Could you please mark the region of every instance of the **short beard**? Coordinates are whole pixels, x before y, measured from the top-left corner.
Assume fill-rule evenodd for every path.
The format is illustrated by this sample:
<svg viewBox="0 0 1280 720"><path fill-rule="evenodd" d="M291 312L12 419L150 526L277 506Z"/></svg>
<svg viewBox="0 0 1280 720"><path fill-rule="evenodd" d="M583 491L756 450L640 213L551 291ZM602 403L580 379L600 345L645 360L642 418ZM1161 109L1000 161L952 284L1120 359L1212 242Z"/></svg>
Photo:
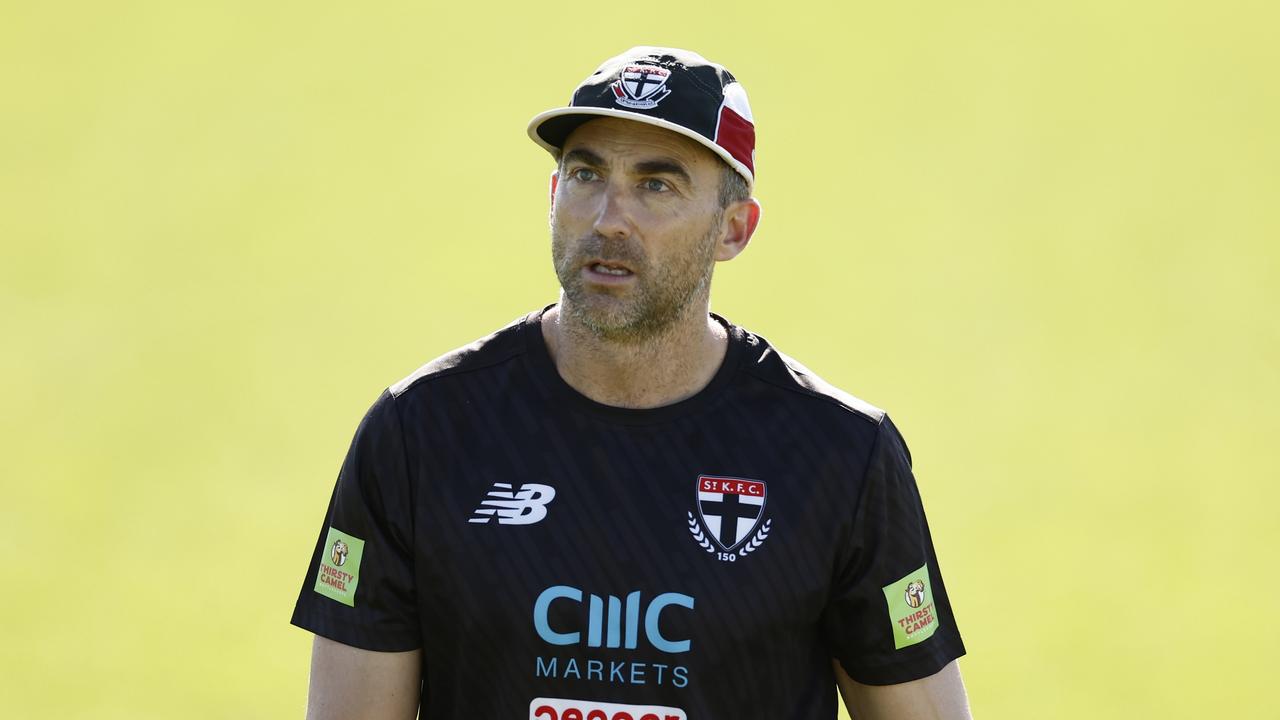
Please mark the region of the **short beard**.
<svg viewBox="0 0 1280 720"><path fill-rule="evenodd" d="M558 232L553 218L551 223L553 259L565 299L563 308L575 322L602 340L625 343L638 343L657 337L673 325L694 303L707 297L714 267L714 239L723 217L723 211L718 211L690 256L676 266L666 265L656 267L628 241L614 240L594 235L578 243L576 248L570 248L567 240ZM635 271L636 282L627 301L616 300L606 291L591 294L586 287L581 273L584 262L593 256L625 263Z"/></svg>

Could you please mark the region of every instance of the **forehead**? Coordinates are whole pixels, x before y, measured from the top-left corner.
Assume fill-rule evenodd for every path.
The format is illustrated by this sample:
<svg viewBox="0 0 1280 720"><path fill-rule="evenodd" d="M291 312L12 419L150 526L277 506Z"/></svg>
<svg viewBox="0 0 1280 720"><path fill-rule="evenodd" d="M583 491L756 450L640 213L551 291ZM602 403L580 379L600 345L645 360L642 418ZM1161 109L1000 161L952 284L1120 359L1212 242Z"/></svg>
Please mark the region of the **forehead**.
<svg viewBox="0 0 1280 720"><path fill-rule="evenodd" d="M692 171L717 172L720 160L716 155L699 143L681 134L652 125L620 118L603 117L588 121L571 132L564 142L562 152L567 153L576 149L588 149L607 160L625 162L664 158L678 161Z"/></svg>

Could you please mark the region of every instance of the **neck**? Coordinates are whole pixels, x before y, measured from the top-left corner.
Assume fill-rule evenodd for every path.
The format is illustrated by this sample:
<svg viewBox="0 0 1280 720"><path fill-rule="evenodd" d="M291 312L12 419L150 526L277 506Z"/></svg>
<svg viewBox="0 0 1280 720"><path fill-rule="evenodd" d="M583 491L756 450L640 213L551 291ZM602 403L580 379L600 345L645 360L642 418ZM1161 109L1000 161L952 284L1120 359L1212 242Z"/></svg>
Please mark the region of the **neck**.
<svg viewBox="0 0 1280 720"><path fill-rule="evenodd" d="M565 299L562 293L560 304L544 313L541 325L547 347L558 373L574 390L599 403L624 408L653 408L671 404L692 396L706 386L716 374L727 349L728 337L725 328L709 316L707 301L691 303L689 311L653 335L641 340L619 341L601 337L574 320L571 312L561 312Z"/></svg>

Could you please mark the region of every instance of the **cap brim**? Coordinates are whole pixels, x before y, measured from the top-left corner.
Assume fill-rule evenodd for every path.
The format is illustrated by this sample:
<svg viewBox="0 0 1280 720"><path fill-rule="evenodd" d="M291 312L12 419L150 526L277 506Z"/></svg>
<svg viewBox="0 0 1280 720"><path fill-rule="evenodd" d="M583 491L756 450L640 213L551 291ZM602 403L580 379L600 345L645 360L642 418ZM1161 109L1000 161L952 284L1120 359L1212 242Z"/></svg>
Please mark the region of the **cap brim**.
<svg viewBox="0 0 1280 720"><path fill-rule="evenodd" d="M559 154L564 142L572 131L585 122L600 117L613 117L635 121L659 127L693 139L712 151L746 179L749 190L755 185L753 175L745 165L734 158L728 151L697 132L666 120L628 111L609 108L583 107L564 107L546 111L533 117L529 123L527 131L530 138L554 156Z"/></svg>

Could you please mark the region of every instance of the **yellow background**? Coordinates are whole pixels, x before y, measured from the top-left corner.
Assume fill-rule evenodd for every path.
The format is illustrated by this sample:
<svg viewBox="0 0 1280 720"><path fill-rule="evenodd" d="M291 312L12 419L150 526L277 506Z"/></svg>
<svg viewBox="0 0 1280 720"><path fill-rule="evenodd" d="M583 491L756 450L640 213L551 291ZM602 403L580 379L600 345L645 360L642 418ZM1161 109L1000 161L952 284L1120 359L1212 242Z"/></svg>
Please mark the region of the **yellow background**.
<svg viewBox="0 0 1280 720"><path fill-rule="evenodd" d="M310 635L287 624L339 464L358 419L380 390L426 361L555 298L544 213L550 158L523 135L530 115L561 103L598 62L636 43L688 46L730 67L749 91L759 131L758 166L765 218L751 249L717 274L714 309L769 339L828 379L891 412L907 436L969 655L961 663L978 718L1277 718L1272 676L1280 665L1276 575L1280 336L1279 12L1273 2L645 3L4 2L0 3L0 529L0 673L6 718L300 718L304 704Z"/></svg>

